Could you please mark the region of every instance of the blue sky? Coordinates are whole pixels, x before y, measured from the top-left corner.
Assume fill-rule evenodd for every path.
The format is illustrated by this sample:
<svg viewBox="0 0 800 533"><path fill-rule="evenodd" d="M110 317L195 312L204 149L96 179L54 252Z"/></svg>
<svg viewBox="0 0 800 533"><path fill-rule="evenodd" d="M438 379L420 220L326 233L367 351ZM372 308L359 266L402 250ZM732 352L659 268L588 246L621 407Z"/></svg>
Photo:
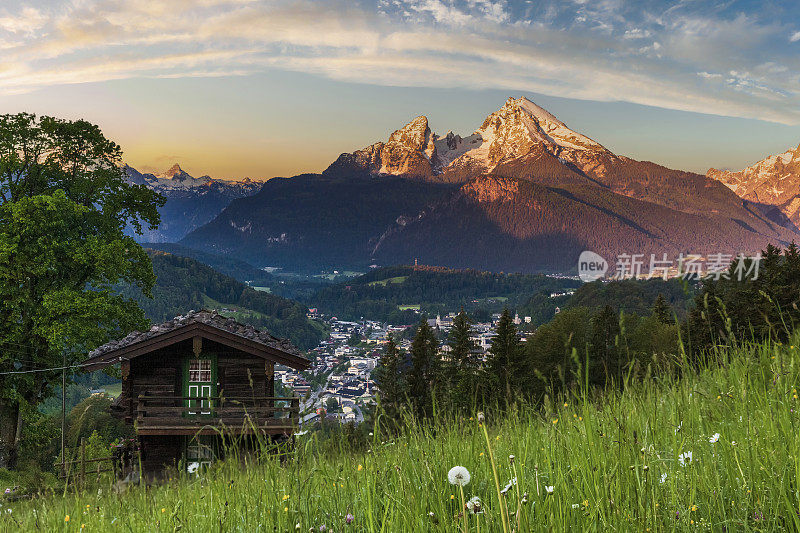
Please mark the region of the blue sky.
<svg viewBox="0 0 800 533"><path fill-rule="evenodd" d="M470 133L509 96L526 95L570 125L619 153L689 170L704 171L709 167L737 168L800 144L800 1L446 0L311 1L207 0L156 2L141 0L52 0L0 4L0 113L26 111L92 120L122 146L131 165L148 169L163 168L176 161L193 174L263 178L321 170L342 151L351 151L381 139L419 114L425 114L436 132Z"/></svg>

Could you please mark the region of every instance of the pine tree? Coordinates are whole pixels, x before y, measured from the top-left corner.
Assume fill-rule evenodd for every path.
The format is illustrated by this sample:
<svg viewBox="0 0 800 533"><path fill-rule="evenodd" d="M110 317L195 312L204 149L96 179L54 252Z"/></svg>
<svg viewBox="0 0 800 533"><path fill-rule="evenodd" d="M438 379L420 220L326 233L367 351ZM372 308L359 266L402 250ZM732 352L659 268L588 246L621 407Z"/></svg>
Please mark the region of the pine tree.
<svg viewBox="0 0 800 533"><path fill-rule="evenodd" d="M382 407L392 423L398 420L401 407L405 400L405 385L406 379L402 353L395 342L393 335L389 334L385 348L379 364L375 372L375 381L379 391L379 396Z"/></svg>
<svg viewBox="0 0 800 533"><path fill-rule="evenodd" d="M453 325L448 338L448 344L451 349L450 354L450 362L448 372L448 383L450 387L449 393L451 404L460 409L469 409L472 405L472 401L477 392L478 376L480 361L476 353L476 346L472 339L472 326L469 318L462 309L453 321Z"/></svg>
<svg viewBox="0 0 800 533"><path fill-rule="evenodd" d="M673 314L671 306L667 302L662 293L659 293L656 298L652 307L652 313L662 324L671 324L673 321L672 314Z"/></svg>
<svg viewBox="0 0 800 533"><path fill-rule="evenodd" d="M510 403L514 394L520 391L520 378L524 372L524 355L516 327L507 307L503 312L495 330L496 336L493 340L488 363L488 374L496 392L496 397L502 402Z"/></svg>
<svg viewBox="0 0 800 533"><path fill-rule="evenodd" d="M589 377L590 382L596 385L603 386L609 385L614 380L619 385L622 379L623 351L618 348L617 344L620 331L619 319L611 306L606 304L592 319L592 326Z"/></svg>
<svg viewBox="0 0 800 533"><path fill-rule="evenodd" d="M398 347L393 335L389 333L386 345L378 366L375 378L382 404L388 409L398 409L404 400L405 392L405 372L403 366L403 355Z"/></svg>
<svg viewBox="0 0 800 533"><path fill-rule="evenodd" d="M441 386L441 367L438 355L438 342L432 329L424 317L419 325L411 346L411 367L408 378L408 390L415 409L415 413L420 419L430 417L433 413L434 395Z"/></svg>

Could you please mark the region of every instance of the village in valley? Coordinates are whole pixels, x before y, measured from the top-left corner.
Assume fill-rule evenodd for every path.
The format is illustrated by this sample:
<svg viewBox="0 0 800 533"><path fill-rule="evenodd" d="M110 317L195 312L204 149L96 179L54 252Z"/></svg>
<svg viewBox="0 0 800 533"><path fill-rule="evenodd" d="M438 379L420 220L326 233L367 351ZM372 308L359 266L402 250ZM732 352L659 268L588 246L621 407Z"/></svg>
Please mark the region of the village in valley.
<svg viewBox="0 0 800 533"><path fill-rule="evenodd" d="M403 333L414 330L414 325L395 325L367 319L356 321L347 321L323 315L315 308L309 308L308 319L322 321L330 330L330 336L307 354L313 362L312 367L304 372L278 366L275 371L276 390L282 386L284 390L301 398L301 425L307 428L321 421L359 424L365 420L364 412L376 404L377 391L373 373L378 365L389 335L393 335L400 349L407 352L411 346L411 338ZM484 360L496 334L494 329L501 315L496 313L491 316L491 322L472 324L472 339L479 359ZM446 360L450 347L447 343L447 335L452 326L456 313L452 312L445 315L427 319L429 326L438 334L440 358ZM522 333L521 340L525 341L523 325L531 325L531 317L515 315L514 322Z"/></svg>

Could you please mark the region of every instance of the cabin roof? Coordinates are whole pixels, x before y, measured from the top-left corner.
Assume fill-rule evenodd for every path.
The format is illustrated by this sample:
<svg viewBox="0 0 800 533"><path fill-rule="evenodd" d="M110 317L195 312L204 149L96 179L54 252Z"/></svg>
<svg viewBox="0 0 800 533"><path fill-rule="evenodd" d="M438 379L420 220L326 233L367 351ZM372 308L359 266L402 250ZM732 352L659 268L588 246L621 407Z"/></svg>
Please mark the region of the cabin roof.
<svg viewBox="0 0 800 533"><path fill-rule="evenodd" d="M89 357L85 362L88 370L94 370L118 362L121 358L130 359L183 340L197 336L204 337L245 352L266 358L296 369L304 369L310 367L310 361L288 340L275 337L265 331L261 331L252 326L221 315L213 310L191 311L158 325L154 325L147 331L130 333L122 339L111 341L90 352Z"/></svg>

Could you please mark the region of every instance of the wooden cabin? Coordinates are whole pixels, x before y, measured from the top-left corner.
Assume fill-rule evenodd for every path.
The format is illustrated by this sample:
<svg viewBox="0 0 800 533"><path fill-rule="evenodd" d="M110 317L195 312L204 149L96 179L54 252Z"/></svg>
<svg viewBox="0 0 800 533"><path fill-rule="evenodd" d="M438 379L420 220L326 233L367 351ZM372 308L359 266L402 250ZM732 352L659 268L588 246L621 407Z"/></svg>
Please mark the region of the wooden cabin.
<svg viewBox="0 0 800 533"><path fill-rule="evenodd" d="M230 442L233 436L239 444L252 442L255 436L274 439L290 437L297 428L299 419L299 397L275 397L274 378L275 364L299 370L309 369L310 363L291 343L208 310L190 312L143 332L133 332L121 340L109 342L90 353L86 369L92 371L116 364L121 366L122 392L112 406L112 413L135 426L140 450L143 475L153 477L171 467L207 464L224 452L223 442Z"/></svg>

